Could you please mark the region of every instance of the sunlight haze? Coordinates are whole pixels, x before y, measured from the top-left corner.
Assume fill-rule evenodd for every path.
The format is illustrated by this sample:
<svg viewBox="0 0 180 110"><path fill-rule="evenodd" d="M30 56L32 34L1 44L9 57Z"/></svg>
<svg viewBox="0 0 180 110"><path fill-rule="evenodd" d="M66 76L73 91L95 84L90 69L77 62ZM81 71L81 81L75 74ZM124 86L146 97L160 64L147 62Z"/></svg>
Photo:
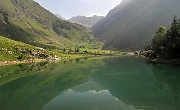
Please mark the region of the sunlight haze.
<svg viewBox="0 0 180 110"><path fill-rule="evenodd" d="M107 13L113 8L121 3L121 0L34 0L37 2L42 6L48 10L55 14L59 14L64 18L71 18L71 17L80 15L83 16L88 16L97 15L106 16Z"/></svg>

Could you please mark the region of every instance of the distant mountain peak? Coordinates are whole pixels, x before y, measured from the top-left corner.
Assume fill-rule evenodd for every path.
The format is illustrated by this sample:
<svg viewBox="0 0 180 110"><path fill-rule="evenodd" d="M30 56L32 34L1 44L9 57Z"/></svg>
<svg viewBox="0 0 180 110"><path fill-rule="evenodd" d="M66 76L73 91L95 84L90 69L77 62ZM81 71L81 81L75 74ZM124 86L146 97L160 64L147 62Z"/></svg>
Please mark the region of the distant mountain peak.
<svg viewBox="0 0 180 110"><path fill-rule="evenodd" d="M104 16L100 16L94 15L89 17L85 16L81 16L80 15L73 17L67 20L70 22L75 23L77 23L87 27L91 27L104 18Z"/></svg>
<svg viewBox="0 0 180 110"><path fill-rule="evenodd" d="M59 14L56 14L54 15L63 20L65 20L65 18L64 18Z"/></svg>

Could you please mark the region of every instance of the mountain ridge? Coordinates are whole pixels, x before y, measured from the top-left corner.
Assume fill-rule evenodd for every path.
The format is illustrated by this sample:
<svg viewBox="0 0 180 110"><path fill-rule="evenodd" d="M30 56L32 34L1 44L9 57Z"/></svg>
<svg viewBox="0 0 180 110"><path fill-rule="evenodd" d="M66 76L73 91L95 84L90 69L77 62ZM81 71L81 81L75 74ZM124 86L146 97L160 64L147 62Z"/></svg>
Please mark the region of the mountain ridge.
<svg viewBox="0 0 180 110"><path fill-rule="evenodd" d="M32 0L5 0L7 1L2 1L0 4L0 35L10 38L14 40L19 41L33 45L45 48L54 49L70 48L77 47L82 45L88 48L100 47L101 43L90 34L86 28L80 25L76 24L69 23L68 21L62 20L57 17L49 11L45 9L36 2Z"/></svg>
<svg viewBox="0 0 180 110"><path fill-rule="evenodd" d="M76 16L69 19L68 20L69 22L76 23L80 24L86 27L90 27L89 28L96 24L96 23L104 18L104 16L100 16L94 15L92 17L80 16Z"/></svg>
<svg viewBox="0 0 180 110"><path fill-rule="evenodd" d="M121 4L116 7L109 12L106 17L91 28L93 33L96 37L101 39L102 41L106 42L104 48L113 49L121 49L125 50L130 49L142 49L145 45L147 43L152 39L155 33L159 26L166 26L166 27L170 26L170 21L172 20L174 15L180 16L179 9L180 1L176 0L171 1L167 0L150 0L152 1L144 0L122 0Z"/></svg>

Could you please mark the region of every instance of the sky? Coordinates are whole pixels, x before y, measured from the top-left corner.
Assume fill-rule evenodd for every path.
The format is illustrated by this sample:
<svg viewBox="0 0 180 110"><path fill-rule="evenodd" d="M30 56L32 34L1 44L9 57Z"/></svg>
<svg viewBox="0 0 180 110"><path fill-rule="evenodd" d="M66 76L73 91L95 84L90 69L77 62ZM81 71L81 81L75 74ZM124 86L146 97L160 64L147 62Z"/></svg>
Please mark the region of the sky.
<svg viewBox="0 0 180 110"><path fill-rule="evenodd" d="M82 16L91 16L93 15L106 16L108 12L116 6L120 4L121 2L121 0L33 0L39 3L42 6L48 10L55 14L60 14L62 17L67 19L72 17L75 16L81 15Z"/></svg>

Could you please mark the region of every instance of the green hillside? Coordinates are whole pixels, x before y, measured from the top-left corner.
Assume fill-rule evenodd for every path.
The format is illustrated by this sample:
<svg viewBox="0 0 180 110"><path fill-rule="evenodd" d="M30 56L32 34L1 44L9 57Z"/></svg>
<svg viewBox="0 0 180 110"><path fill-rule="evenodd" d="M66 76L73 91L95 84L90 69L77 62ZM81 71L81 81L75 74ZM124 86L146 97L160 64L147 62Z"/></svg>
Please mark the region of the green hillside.
<svg viewBox="0 0 180 110"><path fill-rule="evenodd" d="M82 26L77 24L73 24L66 21L60 19L50 12L42 7L37 3L32 0L4 0L0 2L0 35L10 38L14 40L19 41L44 48L57 49L69 48L82 46L86 48L101 48L102 44L102 43L98 41L90 34L89 33L86 28Z"/></svg>
<svg viewBox="0 0 180 110"><path fill-rule="evenodd" d="M53 55L53 54L41 48L36 47L23 43L12 40L11 39L0 36L0 61L9 61L9 60L13 61L20 60L24 60L36 58L43 59Z"/></svg>

